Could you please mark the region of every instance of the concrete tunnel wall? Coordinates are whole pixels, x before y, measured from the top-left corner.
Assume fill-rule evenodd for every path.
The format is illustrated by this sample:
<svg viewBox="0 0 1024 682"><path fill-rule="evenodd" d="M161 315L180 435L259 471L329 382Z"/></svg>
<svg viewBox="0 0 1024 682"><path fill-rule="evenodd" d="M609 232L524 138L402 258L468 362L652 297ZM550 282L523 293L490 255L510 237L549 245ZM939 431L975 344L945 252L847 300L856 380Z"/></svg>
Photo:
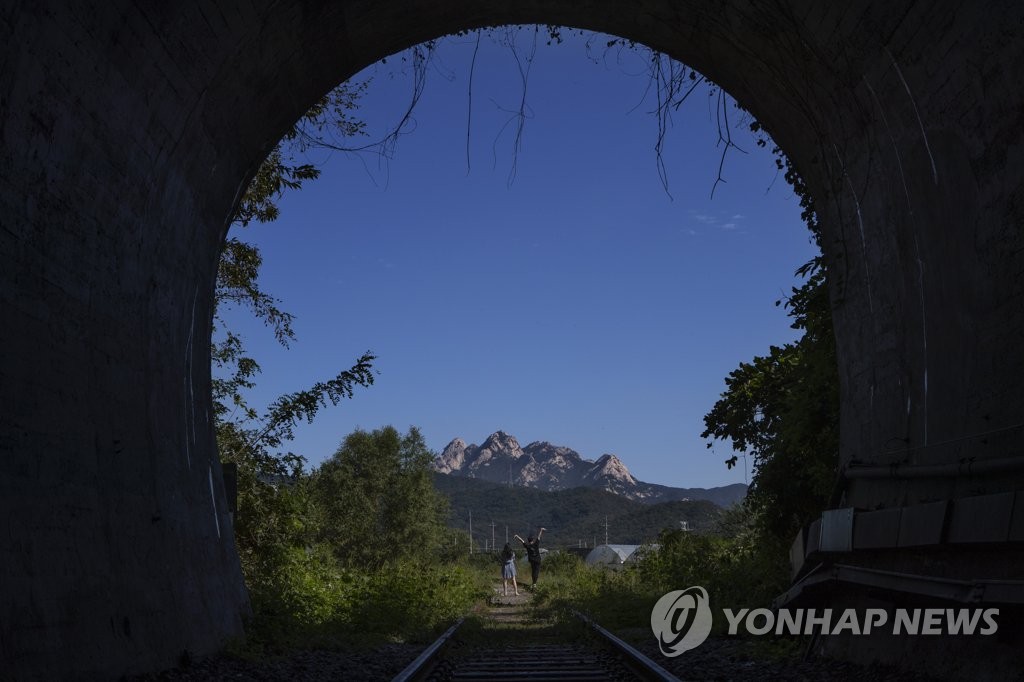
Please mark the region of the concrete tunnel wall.
<svg viewBox="0 0 1024 682"><path fill-rule="evenodd" d="M87 6L22 2L0 8L0 302L5 317L0 332L0 652L0 663L18 677L107 676L171 666L182 651L206 654L240 631L247 602L227 514L209 414L209 340L215 267L232 208L260 160L292 121L325 90L385 55L448 32L504 23L553 23L606 31L646 43L700 70L725 88L764 123L809 183L822 218L826 256L831 264L842 390L842 461L905 458L917 463L1018 454L1022 369L1024 220L1024 134L1022 13L1019 2L964 3L662 0L567 0L398 2L391 0L138 3L116 0ZM946 482L851 481L843 503L868 508L1021 488L1020 474Z"/></svg>

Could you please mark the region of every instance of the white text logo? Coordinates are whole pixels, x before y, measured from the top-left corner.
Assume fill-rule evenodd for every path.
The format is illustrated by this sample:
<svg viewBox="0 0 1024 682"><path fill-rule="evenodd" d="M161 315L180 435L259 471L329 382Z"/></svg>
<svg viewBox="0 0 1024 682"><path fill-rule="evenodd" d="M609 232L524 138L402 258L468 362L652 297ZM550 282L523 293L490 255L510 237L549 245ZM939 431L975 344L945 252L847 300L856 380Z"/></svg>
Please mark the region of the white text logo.
<svg viewBox="0 0 1024 682"><path fill-rule="evenodd" d="M998 625L995 619L999 612L998 608L980 609L926 608L922 609L896 609L891 620L889 612L884 609L867 609L862 613L852 609L839 610L827 609L780 609L776 612L765 608L753 609L723 610L728 626L728 635L737 635L741 621L747 633L754 635L774 634L807 635L813 634L832 635L844 634L867 635L874 630L884 629L894 635L991 635L997 632Z"/></svg>

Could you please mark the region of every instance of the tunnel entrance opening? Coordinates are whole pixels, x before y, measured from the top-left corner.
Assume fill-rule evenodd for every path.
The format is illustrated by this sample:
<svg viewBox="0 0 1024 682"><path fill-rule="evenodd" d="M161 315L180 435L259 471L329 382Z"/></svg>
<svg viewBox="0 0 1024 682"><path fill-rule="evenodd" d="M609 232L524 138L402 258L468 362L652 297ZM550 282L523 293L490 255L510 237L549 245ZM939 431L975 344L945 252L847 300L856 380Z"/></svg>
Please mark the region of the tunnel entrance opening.
<svg viewBox="0 0 1024 682"><path fill-rule="evenodd" d="M690 138L670 140L669 172L678 174L669 195L660 188L653 149L658 122L644 113L631 122L626 110L654 107L640 101L647 77L619 75L611 95L594 96L585 104L551 106L560 78L579 79L565 62L585 61L584 45L557 46L541 57L528 96L528 107L541 110L526 132L532 149L521 153L521 179L506 187L504 165L497 171L479 162L491 160L492 136L509 118L497 107L491 122L478 120L490 112L478 111L473 146L475 177L466 171L464 122L444 121L454 107L464 114L467 84L431 84L416 111L418 131L404 139L399 158L377 177L367 177L360 162L326 164L324 179L283 201L284 227L232 233L257 239L264 254L282 259L267 280L272 293L284 292L306 322L317 317L312 348L328 348L335 333L354 337L352 349L377 346L402 334L366 331L366 342L349 329L372 317L375 326L403 316L403 294L414 290L412 279L431 289L416 292L418 336L440 338L421 358L445 357L441 337L464 344L456 354L473 352L473 341L446 337L446 330L469 336L486 327L488 317L507 313L514 324L557 325L559 315L586 314L594 347L614 332L610 318L628 319L637 344L649 335L670 333L681 357L703 358L724 342L736 347L706 382L704 408L693 407L688 429L694 433L693 451L704 449L700 417L723 387L722 379L741 359L797 336L772 304L786 296L795 269L817 253L800 223L798 201L786 187L767 149L758 149L752 137L737 140L749 154L726 159L723 173L730 180L709 200L722 159L715 126L700 100L675 122ZM568 332L550 333L530 344L536 333L525 328L518 340L484 335L477 344L497 359L504 351L541 360L547 347L561 354L529 378L568 380L556 367L571 361ZM259 323L232 317L248 336L262 333L261 353L274 351L292 374L297 362ZM614 341L620 355L595 356L584 369L596 393L600 365L624 366L630 336L623 330ZM756 276L746 291L761 301L725 315L718 289L743 290L744 275ZM728 317L743 318L759 326L775 320L775 333L756 343L729 327ZM686 323L694 325L692 336L705 335L700 329L722 329L721 341L697 348L683 348ZM476 98L487 104L493 93L480 93L492 76L477 66ZM609 99L626 102L617 118L595 112ZM389 313L376 315L358 299L379 295ZM682 320L674 326L644 331L662 315ZM748 134L741 112L732 110L736 136ZM694 254L736 251L715 264ZM453 65L455 46L438 60L452 71L466 67ZM295 386L278 380L263 402ZM578 91L604 82L599 66ZM739 203L744 195L769 195L751 207ZM486 358L463 373L469 377L486 371ZM392 113L405 107L390 100L403 94L383 94ZM659 269L680 271L667 279L648 274ZM575 127L593 126L593 132L564 130L566 119ZM369 117L382 116L373 100L366 105ZM312 306L326 286L331 293L322 305ZM593 141L617 138L607 151ZM489 291L466 294L470 282ZM432 96L436 102L455 100L456 105L421 103ZM440 432L432 442L436 449L447 440ZM334 443L320 439L318 449L328 451ZM699 313L679 309L701 302ZM647 57L630 53L643 68ZM719 241L697 245L702 235ZM463 46L467 63L473 45ZM675 310L669 292L679 293ZM511 142L499 152L512 154ZM470 432L486 430L483 421Z"/></svg>
<svg viewBox="0 0 1024 682"><path fill-rule="evenodd" d="M730 181L708 202L721 159L712 122L698 132L689 129L707 118L703 91L676 113L676 123L690 138L671 137L664 159L670 170L672 202L659 185L651 143L658 122L647 115L627 134L626 110L653 108L638 101L646 78L621 88L599 66L588 80L575 63L585 61L584 44L572 43L538 54L528 89L528 106L536 115L528 124L516 182L508 188L503 167L496 172L476 159L475 173L466 178L465 127L429 99L453 100L462 114L468 85L428 84L416 108L417 131L404 139L381 187L376 188L357 161L351 174L324 167L325 176L282 205L283 225L268 228L262 252L292 264L266 283L269 292L303 304L298 321L315 322L311 347L307 325L297 348L299 363L281 352L291 382L301 372L333 371L344 339L353 355L367 346L380 355L383 375L373 388L339 413L346 423L372 429L385 424L420 424L437 452L454 437L480 438L498 428L517 436L523 445L540 439L571 447L592 460L615 451L643 482L690 488L722 485L728 451L711 457L700 438L701 419L722 389L722 378L739 363L794 335L784 315L771 304L789 288L795 266L815 255L800 223L798 201L779 180L773 195L762 197L775 178L775 165L766 148L755 180L748 177L747 157L728 159L723 173ZM477 102L486 102L509 83L493 83L486 47L477 53L470 38L462 66L449 51L436 59L465 79L465 65L474 55ZM660 467L639 460L654 429L693 459ZM318 449L288 446L319 462L349 429L327 418ZM474 132L486 151L507 113L489 124L478 110ZM520 97L514 59L505 52L501 65L511 70L511 101ZM311 371L309 359L318 347L330 349L331 360ZM553 417L524 440L518 424L542 418ZM569 83L583 79L603 95L589 100ZM695 394L683 425L678 417L681 391ZM618 543L655 539L623 536L613 517L611 530ZM448 431L431 428L437 412L448 412ZM707 480L697 479L698 459L709 462ZM690 337L708 337L706 347L687 349ZM710 369L697 390L695 363ZM764 315L774 318L773 333L760 333ZM734 203L740 194L756 197L756 207ZM552 107L555 91L575 105ZM593 446L560 434L568 430L587 437ZM754 155L758 147L746 137L737 142ZM295 385L279 383L264 402ZM565 543L560 529L548 534L551 543ZM631 451L615 446L613 438L630 440ZM570 336L568 321L589 331ZM690 371L666 367L667 355ZM743 481L743 465L732 471L732 481ZM731 331L726 317L745 320ZM620 117L598 115L597 109L612 109ZM629 53L642 68L649 58ZM683 173L683 165L696 166L699 172ZM324 273L345 280L337 287ZM452 405L431 411L430 402ZM394 367L415 378L396 377ZM370 100L367 116L379 111ZM608 38L589 38L603 46Z"/></svg>

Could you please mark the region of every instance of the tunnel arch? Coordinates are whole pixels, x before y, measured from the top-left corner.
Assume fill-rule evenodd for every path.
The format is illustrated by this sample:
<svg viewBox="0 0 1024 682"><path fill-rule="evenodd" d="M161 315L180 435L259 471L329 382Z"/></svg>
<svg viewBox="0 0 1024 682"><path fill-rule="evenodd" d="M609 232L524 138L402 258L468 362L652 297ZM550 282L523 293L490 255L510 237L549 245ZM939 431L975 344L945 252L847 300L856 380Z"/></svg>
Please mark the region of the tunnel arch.
<svg viewBox="0 0 1024 682"><path fill-rule="evenodd" d="M684 0L530 0L510 4L479 0L222 2L108 3L87 10L26 4L0 14L5 49L0 76L0 297L8 320L3 330L0 503L9 531L0 533L0 657L17 676L115 675L167 666L184 651L206 654L240 631L246 600L227 516L209 416L209 338L215 268L230 213L261 159L290 124L324 91L385 55L448 33L492 25L535 23L576 26L631 38L694 67L725 88L767 128L803 175L816 201L832 273L842 393L842 464L954 465L963 458L1006 459L1018 438L1024 358L1016 349L1024 324L1020 300L1024 269L1022 139L1022 8L1011 0L967 7L955 2L842 3ZM1022 486L1020 467L937 478L850 476L835 504L862 509L895 509L986 494L1013 496ZM1001 549L1000 561L979 553L947 562L947 574L1007 577L1020 551ZM889 567L915 565L910 550L871 560Z"/></svg>

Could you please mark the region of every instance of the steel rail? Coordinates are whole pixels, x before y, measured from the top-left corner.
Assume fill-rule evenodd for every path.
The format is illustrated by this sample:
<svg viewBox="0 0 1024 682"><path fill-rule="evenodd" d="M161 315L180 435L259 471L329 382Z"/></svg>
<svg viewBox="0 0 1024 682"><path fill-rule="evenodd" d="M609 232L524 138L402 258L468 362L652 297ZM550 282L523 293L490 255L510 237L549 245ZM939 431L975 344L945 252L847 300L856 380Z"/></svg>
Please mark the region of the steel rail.
<svg viewBox="0 0 1024 682"><path fill-rule="evenodd" d="M573 615L586 625L597 641L589 645L582 645L578 642L566 642L562 644L542 644L517 647L516 662L511 666L507 660L493 659L486 655L472 656L438 679L469 680L582 680L608 680L607 658L602 664L598 651L604 646L619 666L641 679L653 682L680 682L677 678L638 650L596 623L586 615L574 610ZM443 654L465 620L461 618L400 672L391 682L411 682L415 680L430 679L437 674L437 664L444 660Z"/></svg>
<svg viewBox="0 0 1024 682"><path fill-rule="evenodd" d="M451 627L429 646L413 661L404 669L393 678L392 682L409 682L425 672L433 663L447 643L451 640L458 629L464 622L464 618L460 617Z"/></svg>
<svg viewBox="0 0 1024 682"><path fill-rule="evenodd" d="M627 660L628 664L632 667L646 679L661 682L680 682L676 676L666 670L641 652L595 622L583 613L573 610L572 613L591 628L595 632L607 643L622 654Z"/></svg>

